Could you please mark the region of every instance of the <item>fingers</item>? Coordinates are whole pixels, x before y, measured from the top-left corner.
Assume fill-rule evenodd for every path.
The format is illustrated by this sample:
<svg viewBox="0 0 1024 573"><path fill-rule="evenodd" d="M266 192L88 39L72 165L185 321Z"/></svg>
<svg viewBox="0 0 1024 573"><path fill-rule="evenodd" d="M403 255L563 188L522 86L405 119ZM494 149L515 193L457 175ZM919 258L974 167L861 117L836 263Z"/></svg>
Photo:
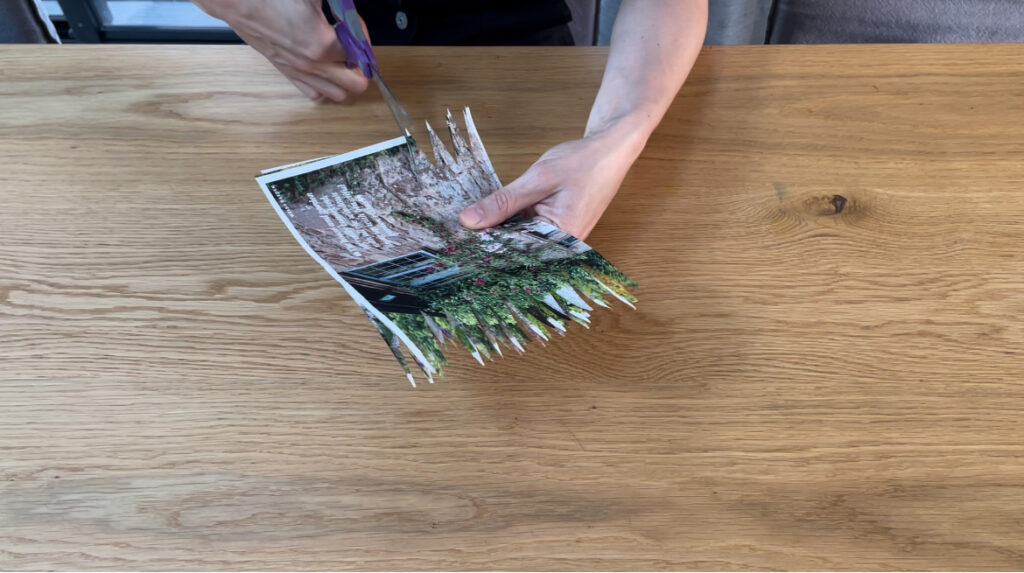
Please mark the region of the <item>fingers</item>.
<svg viewBox="0 0 1024 573"><path fill-rule="evenodd" d="M361 93L367 89L369 81L358 68L349 68L346 64L346 55L333 28L325 20L317 33L312 48L306 51L306 55L311 66L310 72L337 86L347 93Z"/></svg>
<svg viewBox="0 0 1024 573"><path fill-rule="evenodd" d="M358 94L363 92L369 87L369 79L365 77L361 70L357 68L350 69L346 67L342 59L342 63L332 63L322 68L320 74L323 79L339 87L349 94Z"/></svg>
<svg viewBox="0 0 1024 573"><path fill-rule="evenodd" d="M369 83L359 70L349 69L345 63L345 54L334 28L328 22L321 9L321 0L194 0L207 12L227 22L243 40L266 57L306 96L315 100L326 98L336 101L343 101L353 94L365 91Z"/></svg>
<svg viewBox="0 0 1024 573"><path fill-rule="evenodd" d="M479 229L491 227L501 223L522 210L530 207L556 191L556 183L549 174L549 170L541 163L536 163L519 178L463 210L460 216L460 223L469 229Z"/></svg>
<svg viewBox="0 0 1024 573"><path fill-rule="evenodd" d="M365 90L367 83L359 70L349 70L344 68L331 72L332 77L326 78L314 73L302 72L293 67L281 64L274 64L293 84L299 91L312 100L319 100L325 97L336 102L341 102L347 99L350 94L359 93ZM361 82L344 76L354 73L364 80ZM331 66L337 68L340 66Z"/></svg>
<svg viewBox="0 0 1024 573"><path fill-rule="evenodd" d="M275 67L293 83L299 91L314 101L326 98L336 102L344 101L350 93L335 82L324 78L313 72L304 70L313 70L311 66L305 66L301 69L288 64L274 62Z"/></svg>
<svg viewBox="0 0 1024 573"><path fill-rule="evenodd" d="M320 100L323 97L321 93L300 78L292 69L287 66L271 62L299 91L308 98L314 101Z"/></svg>
<svg viewBox="0 0 1024 573"><path fill-rule="evenodd" d="M337 84L314 74L303 74L300 79L325 97L335 102L343 102L348 96L348 92Z"/></svg>
<svg viewBox="0 0 1024 573"><path fill-rule="evenodd" d="M351 95L361 93L367 89L369 81L358 68L350 69L346 65L344 52L331 27L324 20L322 29L315 34L316 38L308 38L305 45L284 47L254 37L249 43L266 56L276 68L292 82L300 92L312 100L318 101L326 98L335 102L342 102Z"/></svg>
<svg viewBox="0 0 1024 573"><path fill-rule="evenodd" d="M315 101L319 100L324 96L308 84L300 80L292 78L289 79L301 93L311 100Z"/></svg>
<svg viewBox="0 0 1024 573"><path fill-rule="evenodd" d="M332 28L324 21L320 30L306 47L302 48L291 65L296 71L299 79L313 88L324 96L336 102L344 101L351 94L361 93L367 89L369 81L358 68L351 69L346 65L345 54Z"/></svg>

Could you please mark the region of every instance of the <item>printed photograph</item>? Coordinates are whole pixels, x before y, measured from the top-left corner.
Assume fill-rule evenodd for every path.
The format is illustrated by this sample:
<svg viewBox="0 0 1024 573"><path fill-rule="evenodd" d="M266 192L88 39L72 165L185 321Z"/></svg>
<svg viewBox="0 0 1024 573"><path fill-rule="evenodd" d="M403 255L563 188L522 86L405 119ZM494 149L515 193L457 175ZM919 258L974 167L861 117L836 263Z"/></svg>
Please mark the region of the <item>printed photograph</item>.
<svg viewBox="0 0 1024 573"><path fill-rule="evenodd" d="M387 343L409 379L415 385L410 360L431 382L447 363L444 352L449 346L465 348L481 364L509 351L523 353L529 340L543 344L553 335L564 335L571 321L588 327L593 308L616 300L632 307L635 299L629 290L637 284L583 242L542 220L515 217L487 231L470 231L457 222L460 210L501 187L467 108L464 112L465 136L449 112L447 121L453 154L428 124L433 161L409 138L401 137L346 154L289 165L264 172L256 180L296 239L357 301Z"/></svg>

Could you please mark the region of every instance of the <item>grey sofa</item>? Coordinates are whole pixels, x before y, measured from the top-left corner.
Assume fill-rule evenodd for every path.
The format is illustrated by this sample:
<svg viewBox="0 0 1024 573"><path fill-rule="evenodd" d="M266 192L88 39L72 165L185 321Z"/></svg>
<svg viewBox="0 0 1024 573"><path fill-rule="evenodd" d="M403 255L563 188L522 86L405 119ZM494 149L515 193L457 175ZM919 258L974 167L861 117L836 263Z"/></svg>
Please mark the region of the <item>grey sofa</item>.
<svg viewBox="0 0 1024 573"><path fill-rule="evenodd" d="M938 42L1024 42L1024 1L1020 0L775 0L771 8L766 36L767 43L795 43L808 44L831 43L915 43Z"/></svg>
<svg viewBox="0 0 1024 573"><path fill-rule="evenodd" d="M982 42L1024 42L1024 0L709 0L709 19L706 44L867 43ZM570 0L570 5L583 21L574 24L584 29L592 23L595 5L599 21L596 43L606 43L619 0ZM582 43L589 43L590 36L582 36Z"/></svg>

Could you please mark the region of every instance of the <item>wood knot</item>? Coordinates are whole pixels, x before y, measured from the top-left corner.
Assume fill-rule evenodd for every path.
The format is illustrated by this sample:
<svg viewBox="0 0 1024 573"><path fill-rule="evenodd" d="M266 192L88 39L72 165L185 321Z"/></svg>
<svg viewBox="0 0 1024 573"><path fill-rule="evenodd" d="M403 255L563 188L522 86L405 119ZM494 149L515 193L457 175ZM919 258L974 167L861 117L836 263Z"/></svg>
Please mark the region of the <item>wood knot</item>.
<svg viewBox="0 0 1024 573"><path fill-rule="evenodd" d="M846 198L841 195L836 194L832 197L831 201L830 201L835 210L835 214L840 214L843 210L848 202Z"/></svg>
<svg viewBox="0 0 1024 573"><path fill-rule="evenodd" d="M800 216L825 217L832 217L844 213L850 213L857 206L853 205L852 201L845 196L837 194L817 194L805 196L802 201Z"/></svg>

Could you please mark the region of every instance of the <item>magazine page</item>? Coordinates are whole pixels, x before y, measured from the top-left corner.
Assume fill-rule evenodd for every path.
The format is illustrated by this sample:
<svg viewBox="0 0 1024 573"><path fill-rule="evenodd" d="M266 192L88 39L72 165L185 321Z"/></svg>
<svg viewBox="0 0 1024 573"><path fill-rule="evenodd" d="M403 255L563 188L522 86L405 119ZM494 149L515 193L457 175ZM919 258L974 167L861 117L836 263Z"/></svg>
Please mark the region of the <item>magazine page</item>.
<svg viewBox="0 0 1024 573"><path fill-rule="evenodd" d="M454 155L427 125L433 149L433 163L410 138L401 137L345 154L270 169L256 179L280 217L305 250L335 278L362 308L390 348L411 382L415 385L409 358L431 382L447 363L444 352L449 345L463 347L481 364L508 351L523 353L529 340L544 344L553 334L564 335L571 321L587 327L593 309L616 299L630 306L636 300L627 289L637 285L581 240L540 219L516 217L485 231L470 231L457 222L460 211L501 186L467 109L463 112L467 130L465 137L449 113L448 124Z"/></svg>

